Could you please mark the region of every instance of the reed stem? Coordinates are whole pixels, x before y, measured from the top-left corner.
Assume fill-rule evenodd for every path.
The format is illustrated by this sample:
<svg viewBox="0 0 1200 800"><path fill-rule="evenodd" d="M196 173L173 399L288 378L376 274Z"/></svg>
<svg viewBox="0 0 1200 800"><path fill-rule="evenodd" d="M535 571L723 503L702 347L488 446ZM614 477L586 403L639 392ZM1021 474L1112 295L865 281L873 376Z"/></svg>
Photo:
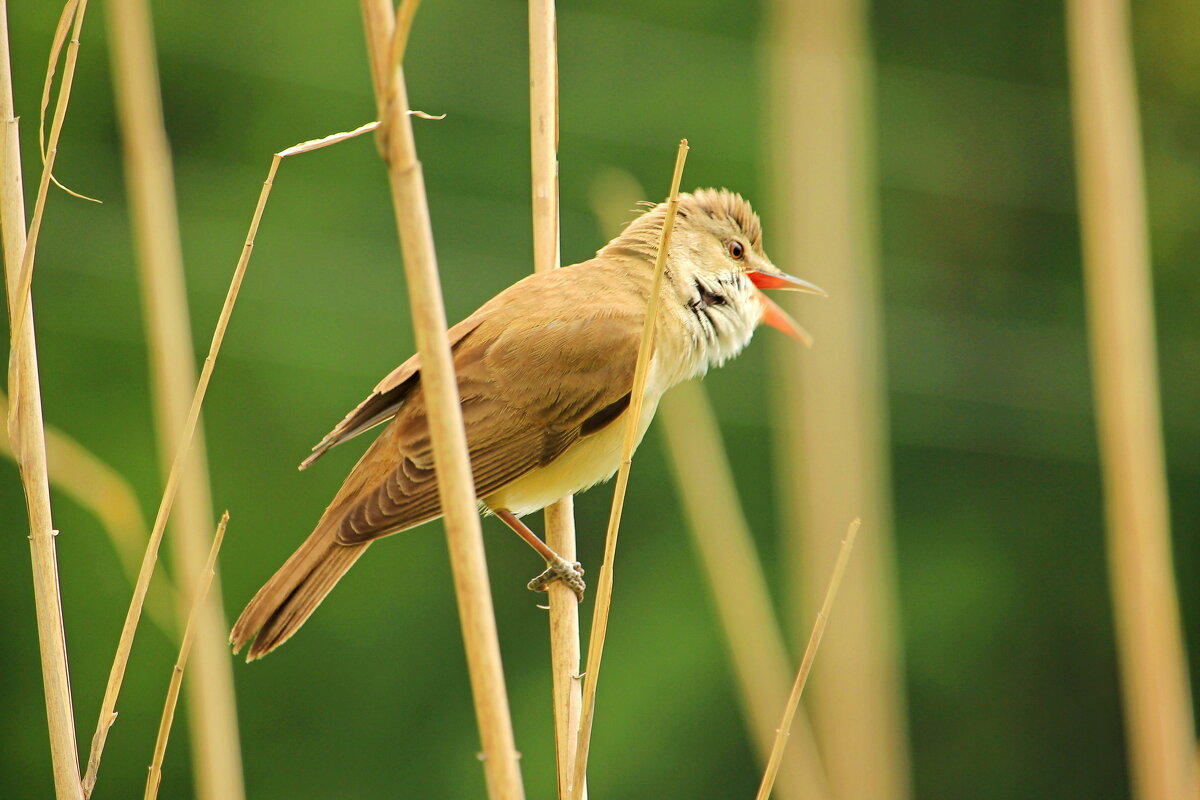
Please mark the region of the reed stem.
<svg viewBox="0 0 1200 800"><path fill-rule="evenodd" d="M416 151L403 66L393 62L396 12L389 0L362 0L361 4L374 89L381 124L380 145L388 173L416 337L441 502L476 714L481 736L488 793L493 800L520 800L524 795L505 685L486 563L455 373L446 333L447 327L422 170Z"/></svg>
<svg viewBox="0 0 1200 800"><path fill-rule="evenodd" d="M747 522L741 510L730 465L710 403L700 381L686 381L664 396L658 416L695 549L700 557L727 642L727 650L753 746L764 767L769 759L780 708L784 703L792 671L786 645L773 608L763 569ZM778 795L787 800L820 800L831 796L812 728L806 713L799 711L798 740L780 771Z"/></svg>
<svg viewBox="0 0 1200 800"><path fill-rule="evenodd" d="M244 260L235 271L198 379L195 369L170 151L164 124L150 11L145 0L114 0L108 7L108 27L118 119L122 134L126 180L145 320L160 463L165 477L165 487L110 674L89 761L85 789L90 795L109 728L115 719L115 706L150 578L153 572L166 523L175 505L173 560L180 591L177 612L181 627L187 619L214 523L199 413L245 271ZM218 576L199 612L188 694L188 713L197 796L202 800L241 800L244 792L235 699Z"/></svg>
<svg viewBox="0 0 1200 800"><path fill-rule="evenodd" d="M846 536L842 541L829 585L809 638L799 670L778 729L775 741L756 800L766 800L770 796L790 733L790 728L809 675L854 544L861 522L858 518L850 523Z"/></svg>
<svg viewBox="0 0 1200 800"><path fill-rule="evenodd" d="M529 0L531 120L532 210L535 272L547 272L560 266L559 188L557 155L559 126L556 16L554 0ZM579 674L580 659L579 604L573 592L560 581L549 584L551 666L553 688L558 798L564 800L570 796L570 783L582 696ZM545 509L546 540L549 547L569 562L576 560L576 544L572 497L568 496Z"/></svg>
<svg viewBox="0 0 1200 800"><path fill-rule="evenodd" d="M678 208L678 193L683 169L689 149L687 139L682 139L679 146L663 224L652 284L635 369L622 452L622 459L618 469L611 511L606 536L604 558L600 571L589 641L577 746L571 784L573 800L581 800L585 786L587 762L589 753L597 687L612 595L616 548L620 522L641 415L658 310L671 237Z"/></svg>
<svg viewBox="0 0 1200 800"><path fill-rule="evenodd" d="M9 436L23 484L30 525L30 545L40 654L56 797L60 800L78 800L82 798L76 737L59 586L59 578L51 510L32 301L28 294L20 290L22 263L27 244L18 123L14 113L10 48L6 0L0 0L0 121L3 125L4 145L0 178L0 228L3 244L8 316L12 340L8 378L12 395L7 422ZM19 317L23 320L18 328L14 321Z"/></svg>
<svg viewBox="0 0 1200 800"><path fill-rule="evenodd" d="M903 659L892 533L891 471L876 223L877 186L872 136L873 76L866 0L774 0L768 17L773 111L770 169L774 192L768 230L777 231L767 248L796 274L829 290L829 300L799 306L783 300L816 333L817 345L810 352L776 340L775 418L781 423L777 459L786 578L788 629L793 646L800 647L837 548L827 532L842 528L846 519L861 515L872 528L872 544L842 588L843 626L822 655L828 666L810 686L807 701L832 794L840 800L903 800L911 795Z"/></svg>
<svg viewBox="0 0 1200 800"><path fill-rule="evenodd" d="M109 538L118 559L131 584L136 582L141 556L144 551L148 530L136 492L123 476L64 432L52 425L46 425L44 431L50 483L56 492L61 492L94 515ZM149 597L145 611L169 639L174 640L177 630L170 601L174 598L176 589L166 575L159 576L161 593ZM17 459L5 432L0 432L0 454ZM0 418L7 418L9 410L7 397L0 391Z"/></svg>
<svg viewBox="0 0 1200 800"><path fill-rule="evenodd" d="M60 137L71 93L87 0L69 0L68 7L74 5L72 36L67 48L63 74L52 120L49 139L43 154L43 167L25 245L16 292L17 303L12 306L17 310L13 316L14 322L10 330L20 333L24 331L24 316L31 305L22 302L31 295L33 271L36 250ZM65 9L59 25L65 25L70 15ZM47 84L53 68L53 61L48 69Z"/></svg>
<svg viewBox="0 0 1200 800"><path fill-rule="evenodd" d="M197 582L197 593L193 599L181 641L178 655L169 684L146 786L145 800L153 800L157 795L161 781L161 769L184 673L194 634L197 616L215 575L215 563L222 544L230 514L225 510L218 524L204 569Z"/></svg>
<svg viewBox="0 0 1200 800"><path fill-rule="evenodd" d="M1084 272L1097 424L1107 517L1107 544L1133 795L1140 800L1169 800L1198 797L1195 732L1172 555L1161 423L1155 330L1136 86L1128 26L1129 7L1120 0L1068 0L1066 6Z"/></svg>

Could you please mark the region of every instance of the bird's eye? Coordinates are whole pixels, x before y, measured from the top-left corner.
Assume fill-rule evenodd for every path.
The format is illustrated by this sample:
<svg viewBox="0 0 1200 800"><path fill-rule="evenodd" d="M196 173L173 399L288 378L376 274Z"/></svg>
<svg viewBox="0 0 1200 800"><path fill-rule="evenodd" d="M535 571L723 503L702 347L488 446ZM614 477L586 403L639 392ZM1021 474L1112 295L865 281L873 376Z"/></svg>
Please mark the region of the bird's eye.
<svg viewBox="0 0 1200 800"><path fill-rule="evenodd" d="M728 244L728 250L733 259L739 260L743 258L744 254L744 246L739 240L731 240Z"/></svg>

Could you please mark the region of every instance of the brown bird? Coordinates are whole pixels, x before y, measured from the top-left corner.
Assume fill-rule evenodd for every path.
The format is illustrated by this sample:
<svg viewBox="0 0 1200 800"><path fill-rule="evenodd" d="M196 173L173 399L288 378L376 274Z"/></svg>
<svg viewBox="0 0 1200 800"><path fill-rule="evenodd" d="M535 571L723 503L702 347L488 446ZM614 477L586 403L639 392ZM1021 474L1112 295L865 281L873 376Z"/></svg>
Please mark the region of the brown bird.
<svg viewBox="0 0 1200 800"><path fill-rule="evenodd" d="M484 510L498 516L545 558L550 568L529 585L542 590L550 580L563 579L582 598L582 568L559 557L518 518L607 479L617 471L636 360L666 208L663 202L634 220L590 261L526 278L507 288L449 331L476 493ZM373 392L317 445L302 470L331 448L391 419L358 462L308 538L251 600L230 633L235 652L252 640L247 660L264 656L291 637L373 541L441 517L419 357L413 356L388 375ZM739 354L762 321L805 341L804 331L759 290L766 287L824 294L818 287L780 272L764 253L760 221L747 201L726 190L705 189L679 196L678 213L667 261L638 436L640 441L665 390Z"/></svg>

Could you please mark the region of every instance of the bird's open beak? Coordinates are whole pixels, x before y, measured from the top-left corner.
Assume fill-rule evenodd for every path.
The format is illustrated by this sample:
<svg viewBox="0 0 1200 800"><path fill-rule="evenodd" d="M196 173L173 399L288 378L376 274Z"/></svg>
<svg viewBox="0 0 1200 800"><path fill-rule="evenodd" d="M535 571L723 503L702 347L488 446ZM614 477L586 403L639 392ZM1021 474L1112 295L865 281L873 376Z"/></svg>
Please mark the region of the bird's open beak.
<svg viewBox="0 0 1200 800"><path fill-rule="evenodd" d="M745 273L753 284L760 289L772 289L791 290L814 294L824 297L828 297L828 293L814 284L799 278L780 272L768 272L757 270L751 270Z"/></svg>
<svg viewBox="0 0 1200 800"><path fill-rule="evenodd" d="M791 290L814 294L824 297L828 296L824 290L814 284L779 271L750 270L745 274L759 290L765 289ZM758 294L764 308L763 322L802 342L807 347L812 347L813 337L779 306L760 290Z"/></svg>
<svg viewBox="0 0 1200 800"><path fill-rule="evenodd" d="M813 337L778 305L762 292L758 291L759 299L763 305L764 311L762 322L771 326L798 340L807 347L811 347L813 343Z"/></svg>

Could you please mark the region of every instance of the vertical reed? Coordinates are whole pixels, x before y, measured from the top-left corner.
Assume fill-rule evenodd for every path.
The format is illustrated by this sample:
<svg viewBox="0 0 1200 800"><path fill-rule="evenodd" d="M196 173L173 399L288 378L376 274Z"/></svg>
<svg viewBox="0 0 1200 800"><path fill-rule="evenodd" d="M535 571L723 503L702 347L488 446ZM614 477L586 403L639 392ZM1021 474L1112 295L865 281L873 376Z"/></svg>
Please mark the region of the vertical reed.
<svg viewBox="0 0 1200 800"><path fill-rule="evenodd" d="M258 201L246 241L243 247L214 330L209 350L192 396L178 446L168 472L164 489L138 574L104 695L99 722L93 738L84 785L85 796L90 794L94 786L108 731L116 718L115 708L145 598L155 567L165 528L180 486L198 424L200 412L215 365L250 259L254 239L275 173L284 154L276 154ZM306 143L291 150L320 144Z"/></svg>
<svg viewBox="0 0 1200 800"><path fill-rule="evenodd" d="M1168 504L1158 391L1157 358L1136 87L1128 30L1128 6L1120 0L1069 0L1066 5L1083 256L1098 433L1106 503L1109 564L1134 796L1142 800L1162 800L1198 797L1195 731L1172 561Z"/></svg>
<svg viewBox="0 0 1200 800"><path fill-rule="evenodd" d="M172 163L164 126L151 20L145 0L115 0L109 5L108 24L118 115L124 150L124 163L145 315L161 469L167 476L177 455L187 444L185 433L197 381L176 209ZM203 800L240 800L244 791L232 674L218 577L200 610L187 697L197 796ZM174 538L171 554L180 591L178 613L181 627L188 614L214 526L201 425L182 473L172 530Z"/></svg>
<svg viewBox="0 0 1200 800"><path fill-rule="evenodd" d="M489 798L517 800L524 797L505 686L478 513L452 358L445 331L447 327L422 170L417 157L403 68L391 55L403 49L394 45L397 29L391 0L361 0L372 79L381 123L380 140L382 155L387 166L422 371L422 384L427 400L434 457L476 714L481 736Z"/></svg>
<svg viewBox="0 0 1200 800"><path fill-rule="evenodd" d="M651 288L635 367L621 460L617 474L605 543L604 559L600 571L590 634L576 754L571 786L573 800L581 800L584 791L597 688L613 588L616 543L642 409L651 353L654 345L655 327L671 237L678 208L678 190L689 147L686 139L680 141L664 218Z"/></svg>
<svg viewBox="0 0 1200 800"><path fill-rule="evenodd" d="M739 501L731 469L716 420L702 384L694 380L677 386L664 396L657 415L694 546L698 553L723 629L745 721L764 767L771 751L779 710L784 705L791 669L783 635L775 615L763 569ZM781 769L778 792L784 799L829 797L829 791L808 716L800 710L799 740ZM591 193L594 210L605 231L618 231L644 192L630 174L613 171L596 180Z"/></svg>
<svg viewBox="0 0 1200 800"><path fill-rule="evenodd" d="M18 301L12 305L17 309L10 330L23 331L24 315L28 307L23 301L31 291L35 255L50 184L55 181L52 174L56 158L59 140L71 94L87 0L69 0L60 18L43 92L43 102L48 101L53 73L60 46L68 25L72 27L71 40L66 50L65 62L48 141L44 143L43 167L22 259L16 293Z"/></svg>
<svg viewBox="0 0 1200 800"><path fill-rule="evenodd" d="M891 536L887 413L881 347L882 305L878 290L871 134L871 63L867 37L865 0L775 0L770 17L774 121L770 161L775 188L772 251L797 274L828 289L829 301L805 304L802 317L818 339L813 351L800 351L783 341L775 418L786 426L779 461L792 632L804 636L837 543L826 533L840 529L850 517L861 516L874 533L873 544L843 588L844 622L825 647L826 669L815 679L808 699L833 796L847 800L900 800L909 794L903 682Z"/></svg>
<svg viewBox="0 0 1200 800"><path fill-rule="evenodd" d="M532 207L535 272L544 272L560 267L559 220L559 189L557 156L559 123L556 20L554 0L529 0ZM558 797L562 800L569 797L571 770L574 760L582 688L578 676L580 660L579 605L574 593L560 581L549 584L551 665L553 688ZM551 548L570 563L577 559L572 497L568 496L548 507L545 512L546 540Z"/></svg>
<svg viewBox="0 0 1200 800"><path fill-rule="evenodd" d="M0 0L0 120L3 124L4 145L0 183L0 229L2 233L11 345L8 386L12 396L8 419L8 430L24 489L29 516L31 557L39 642L56 797L60 800L80 800L82 793L62 612L46 462L41 396L31 298L21 291L21 267L27 243L18 125L14 112L6 0ZM13 323L20 316L20 327Z"/></svg>

